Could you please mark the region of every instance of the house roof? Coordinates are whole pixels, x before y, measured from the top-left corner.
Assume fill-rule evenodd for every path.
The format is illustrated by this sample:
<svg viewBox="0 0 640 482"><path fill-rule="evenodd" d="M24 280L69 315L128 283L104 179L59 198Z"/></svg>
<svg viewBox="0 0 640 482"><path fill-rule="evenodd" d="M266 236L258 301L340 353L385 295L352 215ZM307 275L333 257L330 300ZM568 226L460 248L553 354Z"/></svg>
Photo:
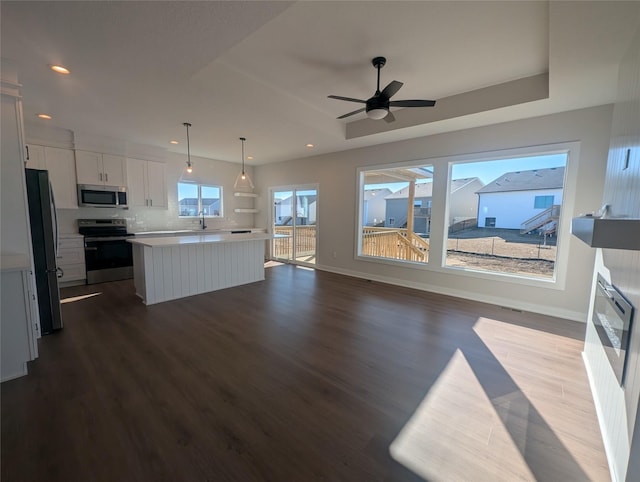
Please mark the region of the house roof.
<svg viewBox="0 0 640 482"><path fill-rule="evenodd" d="M120 141L126 146L150 146L184 156L186 144L184 122L190 122L191 155L239 163L238 135L247 136L248 166L285 161L419 137L611 103L615 101L619 63L637 28L640 2L597 1L561 2L386 1L352 2L294 1L31 2L3 0L0 20L1 50L3 76L15 71L22 88L26 140L39 128L71 130L76 147L94 139L88 135ZM367 100L375 91L376 73L370 59L380 55L388 56L380 81L383 86L395 79L404 84L393 99L436 99L436 108L393 108L396 122L372 121L363 113L339 120L335 118L359 106L326 97L331 94ZM61 62L72 71L67 77L52 73L46 65ZM44 109L54 117L45 126L35 116ZM176 147L167 144L172 138L181 142Z"/></svg>
<svg viewBox="0 0 640 482"><path fill-rule="evenodd" d="M179 205L192 206L198 206L198 198L183 198L179 200ZM217 198L202 198L202 206L214 206L218 205L220 200Z"/></svg>
<svg viewBox="0 0 640 482"><path fill-rule="evenodd" d="M415 188L415 199L424 198L431 198L432 196L433 182L428 182L426 183L416 183ZM450 192L452 193L464 186L475 180L480 181L475 177L473 178L467 178L452 180L450 188ZM408 194L409 188L408 186L400 190L387 196L385 199L408 199Z"/></svg>
<svg viewBox="0 0 640 482"><path fill-rule="evenodd" d="M480 194L500 192L558 189L563 188L565 167L551 168L511 172L504 174L481 189L477 191Z"/></svg>

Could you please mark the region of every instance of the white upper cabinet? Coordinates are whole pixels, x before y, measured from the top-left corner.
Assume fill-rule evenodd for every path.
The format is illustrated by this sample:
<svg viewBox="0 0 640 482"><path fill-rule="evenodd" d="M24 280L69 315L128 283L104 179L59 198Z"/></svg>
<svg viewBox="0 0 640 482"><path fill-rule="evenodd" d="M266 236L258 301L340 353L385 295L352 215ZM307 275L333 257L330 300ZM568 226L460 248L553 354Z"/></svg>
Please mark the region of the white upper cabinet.
<svg viewBox="0 0 640 482"><path fill-rule="evenodd" d="M26 146L26 168L35 169L46 170L44 146L36 145L31 144Z"/></svg>
<svg viewBox="0 0 640 482"><path fill-rule="evenodd" d="M104 184L112 186L126 186L126 163L124 157L102 154L102 164L104 176Z"/></svg>
<svg viewBox="0 0 640 482"><path fill-rule="evenodd" d="M76 165L77 179L79 184L116 186L126 186L126 170L124 157L98 153L94 152L76 150Z"/></svg>
<svg viewBox="0 0 640 482"><path fill-rule="evenodd" d="M74 209L78 207L77 200L76 173L75 157L74 150L29 144L27 146L28 158L26 163L26 167L32 169L40 169L49 171L49 177L53 190L56 206L59 209Z"/></svg>
<svg viewBox="0 0 640 482"><path fill-rule="evenodd" d="M129 206L159 207L163 208L167 208L167 197L165 173L165 164L161 162L127 158L128 197Z"/></svg>
<svg viewBox="0 0 640 482"><path fill-rule="evenodd" d="M77 208L77 189L74 150L49 147L45 147L45 160L47 169L49 172L49 178L53 189L56 206L58 208Z"/></svg>

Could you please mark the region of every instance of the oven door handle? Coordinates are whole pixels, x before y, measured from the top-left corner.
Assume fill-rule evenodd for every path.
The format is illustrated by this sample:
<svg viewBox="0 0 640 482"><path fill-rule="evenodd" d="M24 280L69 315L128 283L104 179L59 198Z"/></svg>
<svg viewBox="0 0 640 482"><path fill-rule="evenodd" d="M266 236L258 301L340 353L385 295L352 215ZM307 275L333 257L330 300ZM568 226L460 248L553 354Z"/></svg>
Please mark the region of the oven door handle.
<svg viewBox="0 0 640 482"><path fill-rule="evenodd" d="M598 279L597 283L600 289L605 295L609 300L614 300L614 295L618 292L612 286L608 284L604 284L599 280Z"/></svg>
<svg viewBox="0 0 640 482"><path fill-rule="evenodd" d="M126 240L131 238L133 236L105 236L101 237L85 237L85 245L89 243L99 242L112 241L126 241Z"/></svg>

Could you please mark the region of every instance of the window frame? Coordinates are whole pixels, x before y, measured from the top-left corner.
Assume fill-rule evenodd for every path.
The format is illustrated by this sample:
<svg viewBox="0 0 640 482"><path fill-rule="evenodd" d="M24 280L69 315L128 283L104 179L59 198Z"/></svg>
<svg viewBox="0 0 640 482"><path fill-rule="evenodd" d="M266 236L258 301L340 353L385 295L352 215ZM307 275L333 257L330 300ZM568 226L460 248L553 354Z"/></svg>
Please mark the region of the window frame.
<svg viewBox="0 0 640 482"><path fill-rule="evenodd" d="M552 207L555 201L555 196L553 195L541 195L539 196L535 196L534 199L534 209L540 209L544 210L549 208ZM544 200L544 202L540 203L544 205L542 206L538 206L538 200Z"/></svg>
<svg viewBox="0 0 640 482"><path fill-rule="evenodd" d="M361 254L362 246L362 235L363 227L362 222L364 211L365 173L368 171L376 171L388 169L429 167L434 174L431 182L435 182L435 164L429 159L418 159L414 160L374 165L370 165L358 167L356 171L356 200L357 204L355 224L355 236L354 259L370 262L390 265L421 270L427 269L431 262L431 250L429 250L429 254L426 262L422 262L372 256ZM395 226L396 216L389 217L385 214L385 219L390 221L393 220ZM430 203L433 206L433 194Z"/></svg>
<svg viewBox="0 0 640 482"><path fill-rule="evenodd" d="M219 214L217 215L205 214L204 217L215 219L224 217L224 205L223 186L214 184L188 181L177 181L176 185L178 218L185 219L202 217L202 188L217 188L219 191ZM193 215L181 215L179 193L181 184L188 185L197 186L197 198L198 202L197 209L197 214Z"/></svg>
<svg viewBox="0 0 640 482"><path fill-rule="evenodd" d="M463 154L458 154L392 163L362 165L356 168L355 184L356 194L354 260L389 265L396 267L431 271L465 279L475 279L504 282L555 290L565 290L568 273L571 215L575 210L575 201L578 184L577 177L580 159L581 141L569 141L548 144L500 149ZM449 215L449 189L452 163L465 163L508 159L521 157L550 155L552 154L566 154L564 189L558 232L563 234L558 239L555 272L554 279L527 277L515 274L465 269L446 265L446 244L448 227L445 222ZM420 164L428 164L433 166L433 178L432 217L429 258L428 263L418 263L366 256L361 256L359 252L362 241L362 228L361 223L364 205L364 179L361 172L396 167L415 167Z"/></svg>

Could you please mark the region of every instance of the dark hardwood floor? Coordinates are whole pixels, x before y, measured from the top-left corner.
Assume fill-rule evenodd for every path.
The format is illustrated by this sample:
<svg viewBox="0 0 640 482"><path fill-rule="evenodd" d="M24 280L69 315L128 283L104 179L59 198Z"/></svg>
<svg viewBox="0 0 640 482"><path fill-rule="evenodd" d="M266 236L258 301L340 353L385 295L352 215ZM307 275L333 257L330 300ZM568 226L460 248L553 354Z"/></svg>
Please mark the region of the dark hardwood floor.
<svg viewBox="0 0 640 482"><path fill-rule="evenodd" d="M267 269L267 281L147 307L135 297L132 281L62 289L64 331L40 339L40 358L30 364L30 376L1 384L1 481L315 481L524 480L557 481L610 480L581 354L584 326L574 322L518 312L474 302L284 265Z"/></svg>

